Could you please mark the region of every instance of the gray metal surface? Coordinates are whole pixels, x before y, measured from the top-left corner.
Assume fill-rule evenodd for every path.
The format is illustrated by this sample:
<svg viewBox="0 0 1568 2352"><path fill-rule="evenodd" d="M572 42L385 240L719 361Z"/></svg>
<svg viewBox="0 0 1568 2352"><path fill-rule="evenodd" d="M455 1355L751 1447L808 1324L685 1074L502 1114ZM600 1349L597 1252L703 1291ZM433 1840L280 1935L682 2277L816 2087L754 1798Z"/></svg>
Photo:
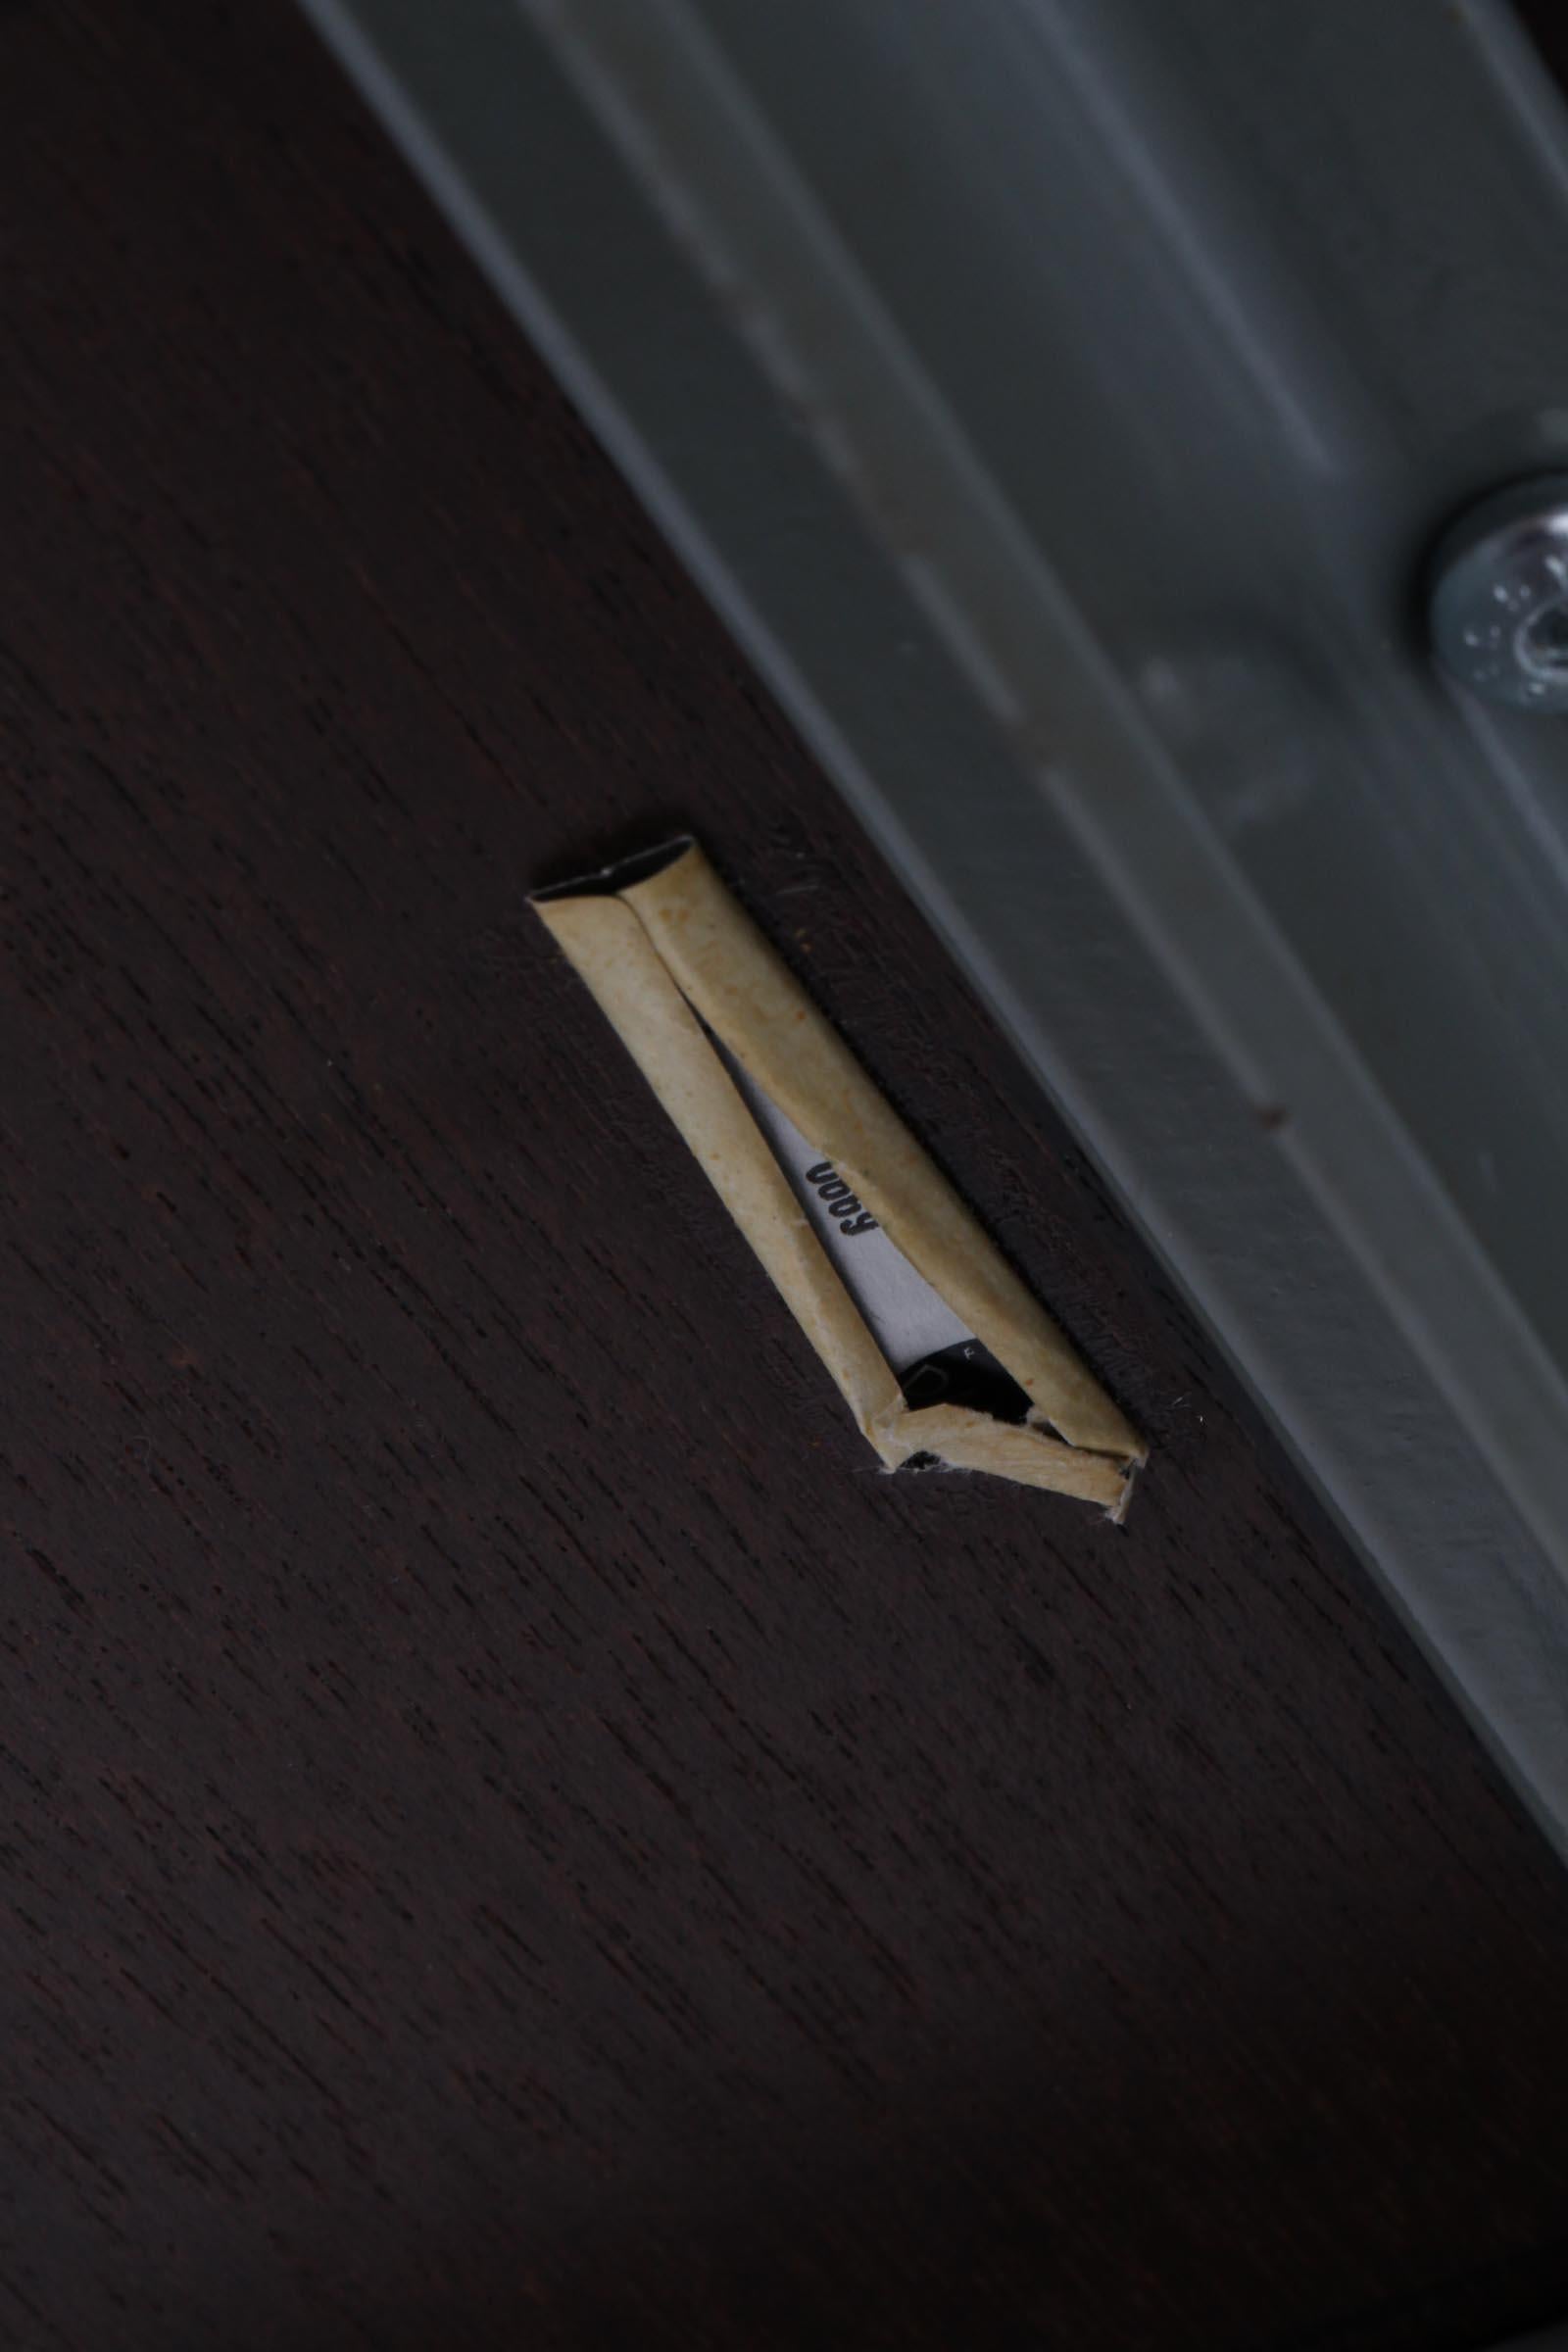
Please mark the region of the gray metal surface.
<svg viewBox="0 0 1568 2352"><path fill-rule="evenodd" d="M1395 0L1275 11L1230 0L1001 0L983 13L880 0L309 0L310 6L807 734L1182 1278L1556 1838L1568 1843L1568 1272L1556 1226L1568 1172L1568 740L1559 723L1481 711L1435 681L1413 617L1417 568L1439 523L1492 483L1568 460L1567 141L1557 103L1501 9Z"/></svg>

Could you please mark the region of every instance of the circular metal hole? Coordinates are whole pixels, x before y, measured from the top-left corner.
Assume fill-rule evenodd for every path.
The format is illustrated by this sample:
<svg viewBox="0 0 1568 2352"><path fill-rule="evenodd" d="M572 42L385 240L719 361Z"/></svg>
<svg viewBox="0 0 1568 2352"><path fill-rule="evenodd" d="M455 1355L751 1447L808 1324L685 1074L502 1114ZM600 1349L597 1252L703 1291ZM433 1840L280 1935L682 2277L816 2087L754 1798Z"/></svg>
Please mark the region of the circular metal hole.
<svg viewBox="0 0 1568 2352"><path fill-rule="evenodd" d="M1568 679L1568 602L1546 605L1528 619L1517 632L1515 646L1516 658L1529 669L1557 682Z"/></svg>
<svg viewBox="0 0 1568 2352"><path fill-rule="evenodd" d="M1452 524L1436 549L1429 575L1430 622L1434 651L1450 675L1469 692L1488 702L1540 713L1568 712L1568 473L1509 485L1477 502Z"/></svg>

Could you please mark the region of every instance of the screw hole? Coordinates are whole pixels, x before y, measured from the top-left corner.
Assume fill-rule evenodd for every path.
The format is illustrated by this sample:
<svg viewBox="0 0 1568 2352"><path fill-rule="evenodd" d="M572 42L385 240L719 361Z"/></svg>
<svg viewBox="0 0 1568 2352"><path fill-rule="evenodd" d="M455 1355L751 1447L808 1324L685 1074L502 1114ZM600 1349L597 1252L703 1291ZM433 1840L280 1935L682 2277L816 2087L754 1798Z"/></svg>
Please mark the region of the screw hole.
<svg viewBox="0 0 1568 2352"><path fill-rule="evenodd" d="M1515 639L1516 657L1522 665L1537 677L1558 682L1568 680L1568 602L1555 602L1541 609L1519 627Z"/></svg>

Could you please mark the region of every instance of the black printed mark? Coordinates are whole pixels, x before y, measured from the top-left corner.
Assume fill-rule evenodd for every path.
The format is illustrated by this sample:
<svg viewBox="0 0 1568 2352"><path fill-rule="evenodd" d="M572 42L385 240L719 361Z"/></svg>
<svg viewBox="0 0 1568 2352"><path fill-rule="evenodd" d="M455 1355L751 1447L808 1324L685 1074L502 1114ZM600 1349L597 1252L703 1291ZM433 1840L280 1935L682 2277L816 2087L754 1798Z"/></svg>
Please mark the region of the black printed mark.
<svg viewBox="0 0 1568 2352"><path fill-rule="evenodd" d="M847 1183L839 1177L832 1163L824 1160L807 1171L806 1181L815 1187L819 1198L826 1203L830 1215L839 1222L841 1232L849 1236L878 1230L877 1222L863 1207Z"/></svg>

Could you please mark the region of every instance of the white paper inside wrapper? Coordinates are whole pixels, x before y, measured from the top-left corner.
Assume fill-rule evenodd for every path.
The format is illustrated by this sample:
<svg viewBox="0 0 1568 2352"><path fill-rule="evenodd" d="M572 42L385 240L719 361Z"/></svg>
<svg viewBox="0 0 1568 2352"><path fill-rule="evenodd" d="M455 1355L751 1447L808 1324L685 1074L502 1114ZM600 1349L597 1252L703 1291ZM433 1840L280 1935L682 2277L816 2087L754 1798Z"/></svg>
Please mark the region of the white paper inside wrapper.
<svg viewBox="0 0 1568 2352"><path fill-rule="evenodd" d="M720 1056L757 1121L846 1288L891 1368L901 1375L927 1356L973 1338L956 1312L893 1244L817 1146L808 1142L721 1046Z"/></svg>

